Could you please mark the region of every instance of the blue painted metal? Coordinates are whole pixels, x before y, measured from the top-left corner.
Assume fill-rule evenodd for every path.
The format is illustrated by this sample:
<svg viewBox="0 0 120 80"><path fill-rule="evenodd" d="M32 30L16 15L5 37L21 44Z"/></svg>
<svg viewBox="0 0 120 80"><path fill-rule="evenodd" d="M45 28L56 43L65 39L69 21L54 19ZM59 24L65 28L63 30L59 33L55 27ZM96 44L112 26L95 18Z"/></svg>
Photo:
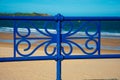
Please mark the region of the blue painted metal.
<svg viewBox="0 0 120 80"><path fill-rule="evenodd" d="M69 60L74 59L101 59L116 58L120 58L120 54L112 54L114 55L108 54L101 54L100 49L100 42L101 36L100 31L101 33L100 25L101 27L100 21L112 21L116 20L120 21L120 17L65 17L59 14L55 16L44 17L36 16L0 16L0 20L14 20L14 54L13 52L14 56L12 57L10 57L0 58L0 62L4 62L21 61L39 60L55 60L57 63L56 74L56 80L62 80L61 77L61 64L62 60L67 59ZM24 24L22 23L27 23L33 27L38 33L43 35L46 37L29 37L31 33L30 27L26 26L22 26L28 31L25 36L21 34L18 29L19 25ZM31 42L28 40L46 40L46 41L39 44L30 52L26 54L23 54L19 49L19 45L24 42L25 43L28 45L27 48L24 49L24 51L28 51L31 47ZM46 21L44 24L43 29L44 27L44 31L42 31L35 25L31 22L30 22L31 20L40 21ZM82 46L77 43L71 40L78 40L80 39L86 39L85 46L88 50L94 50L91 52L87 52ZM35 52L37 50L42 47L43 45L44 47L45 56L32 56ZM80 49L84 54L85 55L72 55L73 51L73 45ZM82 21L86 21L88 22L83 22L79 27L78 29L73 31L74 26L72 22L73 21L78 21L78 20ZM85 25L90 23L93 24L96 26L96 31L94 34L90 34L89 31L89 30L91 27ZM80 31L81 31L81 29L85 27L86 26L85 32L86 36L77 36L79 37L72 36L75 34ZM51 23L54 28L55 26L55 29L57 33L51 33L47 28L47 24L48 24ZM69 24L69 31L65 33L62 33L62 30L65 26L65 24ZM50 54L47 50L50 45L53 45L51 44L55 44L52 52ZM70 48L68 53L67 51L66 53L64 46L60 45L62 44L66 44ZM92 40L93 43L94 41L95 47L90 47L89 44ZM17 55L21 56L19 57L15 56ZM52 23L53 22L57 25L55 25Z"/></svg>
<svg viewBox="0 0 120 80"><path fill-rule="evenodd" d="M55 21L55 17L57 16L53 17L55 16L47 16L49 17L45 16L47 17L35 16L0 16L0 20L46 20L44 21L48 20L51 21ZM89 16L87 17L63 17L63 20L66 21L75 21L79 20L92 21L103 21L101 20L107 21L111 21L116 20L116 21L120 19L119 15L118 17L112 16L114 17L102 17L104 16L98 17L93 17Z"/></svg>
<svg viewBox="0 0 120 80"><path fill-rule="evenodd" d="M61 80L61 60L63 60L59 57L61 57L61 22L62 18L60 17L62 17L59 13L56 17L57 25L57 37L56 35L57 41L57 56L56 54L57 58L56 60L57 62L57 71L56 69L57 73L56 71L57 75L57 79L55 80Z"/></svg>

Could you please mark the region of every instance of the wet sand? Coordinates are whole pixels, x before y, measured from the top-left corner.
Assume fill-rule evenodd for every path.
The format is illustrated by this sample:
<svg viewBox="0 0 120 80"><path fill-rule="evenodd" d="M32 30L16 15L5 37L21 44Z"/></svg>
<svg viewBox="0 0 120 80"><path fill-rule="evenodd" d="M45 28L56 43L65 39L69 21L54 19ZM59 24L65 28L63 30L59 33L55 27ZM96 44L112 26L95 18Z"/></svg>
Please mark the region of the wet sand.
<svg viewBox="0 0 120 80"><path fill-rule="evenodd" d="M102 79L100 80L120 80L120 59L96 59L98 60L92 59L88 59L84 60L63 60L62 63L62 80L96 80ZM25 61L20 62L0 62L0 80L56 80L56 62L54 61ZM12 43L0 42L0 57L9 57L13 56L13 45ZM109 46L107 45L116 46L120 46L120 40L118 39L102 39L101 42L102 45ZM101 54L117 54L119 53L120 55L120 50L106 50L102 49L101 52ZM7 33L0 33L0 39L13 39L13 37L11 34ZM43 47L39 49L38 50L35 54L36 55L44 55L43 52L44 52L44 48ZM20 47L21 52L27 45L23 44ZM36 44L33 44L31 49L32 49L39 44L38 43L34 43ZM76 41L76 42L84 44L84 40L80 41ZM76 47L74 52L77 52L78 50ZM66 46L65 50L69 51ZM49 49L50 51L52 47L49 47Z"/></svg>

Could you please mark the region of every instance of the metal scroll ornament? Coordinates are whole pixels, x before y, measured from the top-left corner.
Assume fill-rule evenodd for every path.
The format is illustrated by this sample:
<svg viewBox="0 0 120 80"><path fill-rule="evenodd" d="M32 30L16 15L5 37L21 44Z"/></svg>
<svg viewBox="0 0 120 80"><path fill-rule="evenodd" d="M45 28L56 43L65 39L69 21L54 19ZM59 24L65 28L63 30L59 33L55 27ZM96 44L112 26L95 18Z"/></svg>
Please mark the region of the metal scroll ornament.
<svg viewBox="0 0 120 80"><path fill-rule="evenodd" d="M29 21L21 21L23 22L19 21L21 22L17 23L16 28L16 34L21 38L18 38L18 40L16 44L16 50L19 55L25 57L32 56L30 55L34 54L35 51L44 45L45 47L44 46L44 51L47 56L50 56L55 55L56 49L56 47L54 47L53 51L51 53L47 51L47 48L54 43L56 43L55 40L55 38L56 34L54 34L48 31L47 26L48 23L51 23L49 22L45 22L43 26L44 30L45 31L42 31L35 25L31 22ZM31 49L31 44L30 39L31 39L33 38L29 38L30 34L31 34L31 30L29 26L23 26L24 29L25 27L27 32L24 34L27 34L23 36L19 31L18 28L20 24L25 24L23 23L27 23L31 26L34 27L35 30L40 34L44 35L46 38L41 38L43 37L37 38L36 39L40 40L45 39L46 40L47 38L47 41L46 41L42 43L41 43L34 48L30 53L24 54L21 52L20 53L19 46L20 44L25 43L27 44L27 48L24 49L24 51L27 51Z"/></svg>
<svg viewBox="0 0 120 80"><path fill-rule="evenodd" d="M18 38L16 38L16 43L15 48L16 46L16 52L21 56L26 57L30 56L38 49L42 46L44 46L44 51L47 56L52 56L56 55L57 48L56 50L57 41L56 36L58 36L57 33L57 22L48 21L44 22L43 27L44 31L40 31L42 30L37 27L39 26L37 26L31 21L18 21L17 23L16 21L15 31L16 35L20 37ZM87 55L91 55L95 54L98 50L99 46L99 41L98 36L100 35L99 30L99 22L93 22L95 21L87 22L82 22L82 24L77 28L79 29L73 30L75 26L73 22L72 21L68 21L64 22L61 21L61 25L62 24L60 28L62 29L65 28L65 25L68 24L69 30L68 30L64 33L61 32L61 43L65 44L69 47L69 51L67 52L66 53L65 49L63 45L61 45L61 51L62 55L66 56L70 56L73 52L73 47L75 46L85 54ZM27 51L31 49L31 42L28 40L33 38L29 38L29 37L31 33L31 31L30 27L31 25L38 33L43 35L47 38L37 38L35 39L42 40L40 39L45 39L45 41L36 46L30 53L24 54L21 52L20 53L19 46L20 44L25 43L27 44L27 47L22 50ZM92 50L92 52L88 52L80 45L71 40L72 39L86 39L85 45L84 43L86 49L91 50ZM30 26L27 25L25 26L21 26L26 29L26 33L24 35L20 33L18 29L19 25L23 24L26 23L30 25ZM76 37L72 37L72 36L81 31L82 27L83 29L85 26L85 34L86 36L84 37L80 36ZM92 28L88 25L87 26L85 25L90 23L93 24L94 24L95 28L96 26L96 30L93 34L89 33L89 29ZM51 26L53 27L56 32L54 33L53 33L48 30L48 26L49 24L53 24ZM51 53L49 52L48 51L49 46L51 45L54 44L54 47ZM92 46L90 46L90 42L93 42L94 43L94 47Z"/></svg>

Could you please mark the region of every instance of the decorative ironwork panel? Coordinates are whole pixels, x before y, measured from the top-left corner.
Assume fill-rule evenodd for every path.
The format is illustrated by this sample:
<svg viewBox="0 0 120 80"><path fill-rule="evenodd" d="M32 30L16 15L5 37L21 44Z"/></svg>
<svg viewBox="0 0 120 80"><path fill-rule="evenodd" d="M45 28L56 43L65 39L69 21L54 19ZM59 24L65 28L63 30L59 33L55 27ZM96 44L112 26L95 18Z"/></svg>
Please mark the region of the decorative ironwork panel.
<svg viewBox="0 0 120 80"><path fill-rule="evenodd" d="M38 25L36 25L34 21L23 21L19 20L21 21L15 21L14 32L14 46L15 50L14 52L14 56L15 58L17 54L18 55L22 57L29 57L31 56L38 50L42 47L44 47L44 51L43 49L45 55L43 56L56 56L57 54L57 48L56 50L57 42L58 38L56 37L58 36L57 32L57 26L60 30L61 27L60 36L61 36L60 38L61 40L59 44L60 46L61 56L71 56L73 52L75 46L76 47L84 54L87 55L100 55L100 22L98 21L79 21L81 20L73 21L60 21L60 26L56 25L59 23L55 21L43 21L41 25L41 22L37 23L40 24ZM82 44L80 43L78 43L81 38L85 40L84 47L80 45ZM90 33L89 30L92 28L96 29L94 33ZM49 46L53 46L52 52L49 52L48 50ZM37 44L35 48L32 48L31 44L33 44L36 42ZM22 44L27 44L25 45L27 46L22 48L24 50L20 50L21 48L19 47L22 47ZM34 36L36 35L33 31L34 29L35 33L36 31L38 36ZM65 47L69 48L67 52L65 49ZM23 30L26 32L21 32L19 31ZM91 43L92 41L93 45L91 46L90 42ZM39 25L40 25L41 27L42 29L39 28ZM36 41L33 43L32 40ZM75 42L75 40L79 41L77 42ZM52 28L52 30L49 29ZM78 25L73 25L76 24ZM86 51L89 50L88 52ZM80 52L79 54L81 54ZM39 56L38 54L37 56Z"/></svg>
<svg viewBox="0 0 120 80"><path fill-rule="evenodd" d="M14 36L15 44L14 42L15 50L14 56L15 58L17 53L18 54L23 57L27 57L32 56L35 52L36 51L43 46L44 46L44 52L46 55L47 56L51 56L56 55L56 40L57 42L56 38L57 34L56 33L56 22L50 21L39 22L38 24L40 23L41 25L35 25L33 21L17 21L15 24ZM35 48L32 48L34 49L26 54L23 52L19 50L20 43L21 44L23 43L27 45L27 47L22 50L26 52L31 49L31 44L37 43L35 44L37 44ZM49 46L54 46L52 52L49 52L48 50ZM54 31L52 32L51 33L48 29L49 25L51 27L53 27ZM21 26L23 30L24 29L25 29L25 33L21 32L20 33ZM43 26L41 27L42 29L39 28L39 26ZM32 40L36 41L32 43ZM33 32L31 31L35 31L35 33ZM44 24L41 24L42 23Z"/></svg>
<svg viewBox="0 0 120 80"><path fill-rule="evenodd" d="M119 19L118 17L65 17L59 14L55 16L44 17L36 16L35 17L31 16L32 17L26 16L18 16L14 17L10 16L2 16L1 15L0 20L10 20L14 21L14 55L13 57L5 58L0 58L1 61L9 61L33 60L55 60L64 59L89 58L108 58L115 57L115 58L119 57L119 54L111 55L107 55L101 54L100 49L100 41L101 33L100 35L101 20L108 21L120 20ZM35 54L38 53L40 54Z"/></svg>
<svg viewBox="0 0 120 80"><path fill-rule="evenodd" d="M68 56L72 55L74 48L75 47L79 48L80 51L83 51L81 52L87 55L93 55L97 53L97 55L100 55L100 22L98 21L82 21L78 20L80 21L66 21L62 22L62 28L64 28L64 29L68 28L68 29L65 33L65 30L62 34L62 39L61 43L63 44L61 50L61 51L64 56ZM69 47L69 51L66 52L64 48L65 46ZM95 29L95 32L90 32L91 27L92 28ZM85 40L84 44L82 45L80 44L83 44L79 41L84 40ZM87 48L89 51L90 52L87 52ZM89 44L92 42L94 44Z"/></svg>

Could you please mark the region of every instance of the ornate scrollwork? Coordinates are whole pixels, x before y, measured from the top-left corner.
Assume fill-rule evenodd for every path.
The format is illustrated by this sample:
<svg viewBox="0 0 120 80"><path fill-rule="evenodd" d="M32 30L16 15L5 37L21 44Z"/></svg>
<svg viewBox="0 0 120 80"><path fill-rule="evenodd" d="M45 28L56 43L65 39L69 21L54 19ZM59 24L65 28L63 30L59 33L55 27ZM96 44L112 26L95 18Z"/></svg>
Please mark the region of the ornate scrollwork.
<svg viewBox="0 0 120 80"><path fill-rule="evenodd" d="M28 40L24 39L25 40L20 39L22 40L18 41L16 45L17 46L16 50L17 48L17 53L22 56L26 57L31 55L39 48L45 44L49 42L48 41L44 42L41 44L40 44L35 48L34 49L32 52L25 54L21 54L23 53L19 51L19 46L22 42L26 42L28 46L28 47L24 49L24 51L28 51L31 47L31 44Z"/></svg>
<svg viewBox="0 0 120 80"><path fill-rule="evenodd" d="M71 55L73 51L73 47L75 46L79 48L84 54L88 55L92 55L96 53L98 49L98 45L99 47L98 42L95 37L98 36L99 32L98 26L99 28L99 22L83 22L79 27L79 28L74 31L73 30L74 25L72 24L74 23L70 22L68 23L72 25L68 27L70 28L68 32L64 34L62 34L63 38L62 36L63 40L62 38L62 43L67 44L69 47L70 48L68 53L65 52L64 47L63 45L61 50L64 55ZM86 37L86 41L84 45L85 45L85 48L92 51L93 52L88 52L85 50L84 49L82 46L77 43L76 44L73 40L72 42L69 37L73 38L71 39L75 39L76 38L70 36L77 34L76 33L81 31L82 28L86 27L85 30ZM85 25L89 23L91 23L95 25L96 29L96 31L92 34L89 33L89 29L92 27L88 26ZM94 48L92 45L91 47L89 43L92 42L94 43ZM62 26L63 28L66 23L67 22L65 22L63 26ZM80 39L83 39L83 37L80 37Z"/></svg>
<svg viewBox="0 0 120 80"><path fill-rule="evenodd" d="M96 39L99 39L94 37L97 37L99 33L99 29L98 28L99 22L84 22L77 28L79 29L73 30L74 29L74 25L72 21L67 21L65 22L61 22L62 26L61 24L61 29L65 28L67 24L67 27L69 27L69 31L68 29L67 31L63 33L61 31L61 43L61 51L64 56L68 56L72 54L73 52L73 47L75 46L81 50L84 54L88 55L92 55L96 53L98 49L98 40ZM43 26L44 30L45 31L41 31L37 26L32 23L32 20L31 22L29 21L22 21L17 24L17 28L18 26L19 28L19 25L23 23L27 23L31 26L38 32L43 35L47 37L49 37L49 39L47 41L43 42L35 47L32 51L26 54L22 54L22 52L20 52L19 47L20 44L25 43L27 44L27 47L22 51L29 51L31 48L31 43L28 38L30 36L31 32L31 30L29 26L24 26L24 28L25 28L27 32L23 35L19 32L18 28L16 30L16 34L20 37L17 43L16 44L16 50L19 55L26 57L30 56L38 49L42 46L44 45L45 47L44 46L44 51L47 56L52 56L56 54L57 48L56 49L57 41L56 37L57 35L57 30L56 26L57 22L53 23L50 21L46 21ZM86 35L85 34L86 38L85 38L86 40L84 46L85 48L92 51L93 52L87 52L82 46L75 42L70 39L74 39L78 37L71 37L71 36L76 34L76 33L81 31L83 27L84 29L85 27L85 31L84 31ZM86 27L86 24L90 24L88 23L94 24L95 28L96 26L96 30L93 34L89 33L89 29L91 29L91 26L87 25ZM52 28L53 26L56 31L55 33L51 33L48 29L49 22L51 25L52 23ZM52 52L49 52L48 49L50 45L53 45L51 44L55 44L53 50L52 48ZM69 47L69 51L67 53L64 47L66 46L62 45L63 44L65 44ZM92 46L90 46L90 42L93 42L94 43L94 47ZM84 38L80 36L80 39L82 39ZM70 37L72 38L69 38Z"/></svg>
<svg viewBox="0 0 120 80"><path fill-rule="evenodd" d="M43 26L43 27L45 30L45 32L42 31L36 26L31 22L29 21L21 21L23 22L19 22L16 27L17 27L16 32L16 33L20 38L18 39L21 39L17 41L16 46L16 50L19 55L25 57L31 56L37 49L44 45L45 46L44 51L46 55L50 56L54 55L56 51L56 47L55 46L52 53L49 53L47 49L48 49L48 45L49 46L54 43L56 43L54 41L56 40L52 38L56 37L55 36L55 34L51 33L47 30L47 26L48 22L45 22ZM23 54L19 49L19 45L23 43L26 43L27 47L28 48L23 49L23 51L27 51L26 52L30 50L31 48L31 41L30 43L29 39L26 39L30 36L31 32L30 27L28 26L22 26L28 30L25 31L28 31L24 34L26 35L22 35L19 31L18 28L20 24L24 23L22 24L27 23L36 29L36 31L37 31L41 34L47 37L50 37L50 39L38 45L30 52L26 54Z"/></svg>
<svg viewBox="0 0 120 80"><path fill-rule="evenodd" d="M66 52L65 51L63 46L62 45L61 51L62 51L64 55L68 55L72 54L73 48L70 42L68 41L67 41L63 43L68 44L69 48L69 52L68 53Z"/></svg>

